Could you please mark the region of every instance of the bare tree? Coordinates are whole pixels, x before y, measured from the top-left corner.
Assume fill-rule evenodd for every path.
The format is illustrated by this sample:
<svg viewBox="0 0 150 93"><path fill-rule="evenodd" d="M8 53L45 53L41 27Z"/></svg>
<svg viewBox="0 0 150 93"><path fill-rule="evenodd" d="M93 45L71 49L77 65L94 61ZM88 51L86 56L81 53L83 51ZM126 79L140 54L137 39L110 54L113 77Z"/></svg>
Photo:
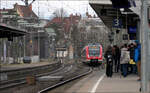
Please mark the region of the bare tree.
<svg viewBox="0 0 150 93"><path fill-rule="evenodd" d="M32 4L35 0L31 0L33 1L29 4L29 0L20 0L24 2L26 6L28 6Z"/></svg>
<svg viewBox="0 0 150 93"><path fill-rule="evenodd" d="M65 8L59 8L61 9L56 9L53 14L55 16L53 17L58 17L63 18L67 16L67 12L63 9Z"/></svg>

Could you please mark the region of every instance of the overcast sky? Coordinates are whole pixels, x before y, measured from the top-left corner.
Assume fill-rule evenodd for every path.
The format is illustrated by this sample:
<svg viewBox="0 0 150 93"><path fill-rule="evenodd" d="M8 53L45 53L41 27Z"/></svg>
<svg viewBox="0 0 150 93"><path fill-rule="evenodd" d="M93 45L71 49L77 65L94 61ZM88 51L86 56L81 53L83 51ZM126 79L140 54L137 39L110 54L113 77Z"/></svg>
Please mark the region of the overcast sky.
<svg viewBox="0 0 150 93"><path fill-rule="evenodd" d="M72 1L68 0L70 1L65 0L67 1L63 0L64 1L56 0L36 0L33 4L33 10L36 14L40 16L40 18L48 18L53 16L53 13L56 9L61 8L63 7L67 12L69 14L73 13L74 14L78 13L77 14L85 15L85 13L87 10L88 8L88 12L92 15L96 14L92 8L90 6L88 1L86 0L79 1L77 0ZM3 8L13 8L13 6L16 2L17 3L21 5L24 5L24 3L20 0L0 0L0 7ZM32 0L28 0L30 1ZM39 14L38 12L39 10Z"/></svg>

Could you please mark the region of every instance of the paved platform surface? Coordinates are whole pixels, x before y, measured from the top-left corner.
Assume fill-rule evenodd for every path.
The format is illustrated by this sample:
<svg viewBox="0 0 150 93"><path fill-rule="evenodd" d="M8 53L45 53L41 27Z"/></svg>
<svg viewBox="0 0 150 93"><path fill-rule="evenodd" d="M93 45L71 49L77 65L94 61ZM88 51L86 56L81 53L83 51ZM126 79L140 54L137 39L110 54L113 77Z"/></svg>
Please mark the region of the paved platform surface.
<svg viewBox="0 0 150 93"><path fill-rule="evenodd" d="M97 86L97 90L95 90L99 93L140 93L139 88L140 90L140 81L137 81L138 77L137 75L132 75L134 74L129 75L126 77L124 77L117 73L114 73L112 77L113 78L109 78L105 76L102 80L98 87Z"/></svg>
<svg viewBox="0 0 150 93"><path fill-rule="evenodd" d="M20 64L13 64L1 65L0 70L3 71L12 70L24 68L33 67L42 66L54 63L55 62L39 62L35 63L25 64L24 63Z"/></svg>

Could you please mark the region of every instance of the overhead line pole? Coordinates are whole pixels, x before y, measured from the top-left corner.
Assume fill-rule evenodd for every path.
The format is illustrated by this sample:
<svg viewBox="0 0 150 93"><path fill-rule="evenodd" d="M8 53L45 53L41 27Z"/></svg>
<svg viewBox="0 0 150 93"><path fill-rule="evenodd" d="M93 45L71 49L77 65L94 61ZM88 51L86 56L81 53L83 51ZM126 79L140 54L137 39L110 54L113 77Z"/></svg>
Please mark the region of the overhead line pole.
<svg viewBox="0 0 150 93"><path fill-rule="evenodd" d="M148 76L146 72L148 68L147 67L147 62L149 61L148 58L148 27L147 12L147 2L148 4L147 0L141 0L142 5L141 6L141 29L140 27L141 35L141 92L144 93L148 93Z"/></svg>
<svg viewBox="0 0 150 93"><path fill-rule="evenodd" d="M39 12L40 12L39 9L39 0L38 1L38 49L39 61L40 63L40 33L39 29L40 25L40 22L39 15L40 17Z"/></svg>

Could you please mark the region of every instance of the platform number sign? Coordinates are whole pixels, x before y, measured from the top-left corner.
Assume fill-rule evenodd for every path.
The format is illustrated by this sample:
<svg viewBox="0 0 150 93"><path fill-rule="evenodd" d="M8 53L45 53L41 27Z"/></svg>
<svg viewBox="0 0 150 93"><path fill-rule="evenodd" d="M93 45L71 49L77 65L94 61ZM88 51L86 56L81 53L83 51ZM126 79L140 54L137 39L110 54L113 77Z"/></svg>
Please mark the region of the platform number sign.
<svg viewBox="0 0 150 93"><path fill-rule="evenodd" d="M114 19L113 22L113 27L120 28L121 28L122 22L121 24L121 20L117 19Z"/></svg>

